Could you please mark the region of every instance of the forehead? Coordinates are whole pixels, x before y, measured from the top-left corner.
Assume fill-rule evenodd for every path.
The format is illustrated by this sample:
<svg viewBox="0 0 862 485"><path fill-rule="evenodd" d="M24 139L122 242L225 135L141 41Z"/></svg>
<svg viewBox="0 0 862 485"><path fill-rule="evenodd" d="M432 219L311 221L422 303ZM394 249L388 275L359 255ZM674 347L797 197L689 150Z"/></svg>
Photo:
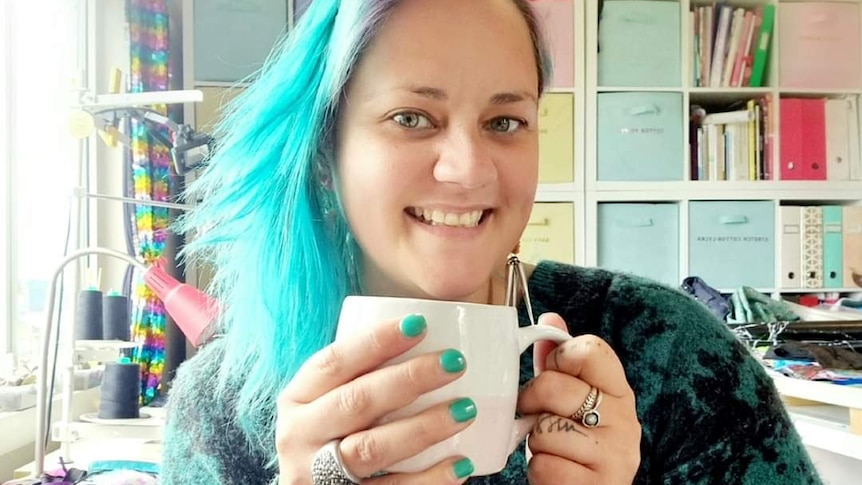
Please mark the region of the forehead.
<svg viewBox="0 0 862 485"><path fill-rule="evenodd" d="M457 83L472 80L482 80L487 83L504 82L526 89L537 90L538 76L531 36L526 21L512 0L401 0L377 33L356 68L352 84L364 85L386 82L429 84L443 88L455 88Z"/></svg>

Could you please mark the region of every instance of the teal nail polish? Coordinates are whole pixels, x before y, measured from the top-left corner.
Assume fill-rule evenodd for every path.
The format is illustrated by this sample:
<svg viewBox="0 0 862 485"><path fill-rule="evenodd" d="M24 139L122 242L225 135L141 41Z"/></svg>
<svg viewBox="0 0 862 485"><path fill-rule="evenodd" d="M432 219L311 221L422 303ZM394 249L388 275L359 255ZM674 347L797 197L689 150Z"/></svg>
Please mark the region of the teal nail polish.
<svg viewBox="0 0 862 485"><path fill-rule="evenodd" d="M466 366L466 362L462 353L453 349L449 349L442 352L440 358L440 364L445 371L449 373L457 373L463 371Z"/></svg>
<svg viewBox="0 0 862 485"><path fill-rule="evenodd" d="M458 479L462 479L471 475L474 471L474 466L472 462L469 458L463 458L455 463L453 466L453 470L455 475Z"/></svg>
<svg viewBox="0 0 862 485"><path fill-rule="evenodd" d="M426 323L425 319L422 315L412 314L402 319L400 326L401 333L406 337L411 338L417 337L423 333L426 327Z"/></svg>
<svg viewBox="0 0 862 485"><path fill-rule="evenodd" d="M474 419L477 414L477 409L474 401L468 398L464 398L453 402L449 406L449 410L452 417L457 423L462 423Z"/></svg>

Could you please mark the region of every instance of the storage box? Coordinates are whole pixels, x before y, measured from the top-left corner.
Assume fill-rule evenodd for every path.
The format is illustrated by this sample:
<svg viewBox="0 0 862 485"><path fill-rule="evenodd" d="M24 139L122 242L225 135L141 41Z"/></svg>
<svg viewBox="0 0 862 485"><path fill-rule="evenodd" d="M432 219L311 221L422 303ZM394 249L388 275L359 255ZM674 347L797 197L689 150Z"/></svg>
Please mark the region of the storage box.
<svg viewBox="0 0 862 485"><path fill-rule="evenodd" d="M600 203L598 207L598 265L605 268L623 271L647 277L672 286L678 286L681 280L679 272L679 214L678 205L674 203Z"/></svg>
<svg viewBox="0 0 862 485"><path fill-rule="evenodd" d="M539 109L539 139L540 145L539 168L539 182L544 183L561 183L573 181L574 167L574 95L565 93L550 93L543 96Z"/></svg>
<svg viewBox="0 0 862 485"><path fill-rule="evenodd" d="M554 87L574 88L574 13L573 0L531 0L530 4L546 38L553 65L553 71L550 85Z"/></svg>
<svg viewBox="0 0 862 485"><path fill-rule="evenodd" d="M683 181L685 153L682 93L646 92L598 93L598 141L597 145L598 167L598 181Z"/></svg>
<svg viewBox="0 0 862 485"><path fill-rule="evenodd" d="M535 203L534 207L528 224L521 238L520 257L523 261L534 263L544 260L551 260L570 264L574 264L574 207L572 203Z"/></svg>
<svg viewBox="0 0 862 485"><path fill-rule="evenodd" d="M733 289L743 286L758 288L771 288L775 286L775 204L771 201L691 201L689 208L689 276L699 276L714 288Z"/></svg>
<svg viewBox="0 0 862 485"><path fill-rule="evenodd" d="M860 67L860 20L859 5L855 3L821 2L790 2L781 4L778 9L779 21L778 39L779 53L779 82L782 88L829 89L858 89L862 83L862 71Z"/></svg>
<svg viewBox="0 0 862 485"><path fill-rule="evenodd" d="M606 0L601 11L598 32L599 47L598 58L598 86L628 86L677 87L681 85L680 6L679 2L632 0Z"/></svg>

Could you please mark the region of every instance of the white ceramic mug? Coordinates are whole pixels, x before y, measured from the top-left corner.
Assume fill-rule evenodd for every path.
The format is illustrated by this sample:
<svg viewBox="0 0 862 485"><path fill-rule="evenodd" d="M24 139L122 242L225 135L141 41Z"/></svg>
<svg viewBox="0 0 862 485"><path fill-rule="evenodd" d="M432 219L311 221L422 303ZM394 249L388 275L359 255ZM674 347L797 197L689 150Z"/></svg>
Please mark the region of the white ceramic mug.
<svg viewBox="0 0 862 485"><path fill-rule="evenodd" d="M456 348L466 357L466 373L452 383L424 395L406 407L384 417L383 423L415 414L433 405L466 397L476 402L477 416L469 427L450 438L436 444L416 455L384 470L390 472L415 472L424 470L446 458L462 454L471 459L474 466L474 476L495 474L504 468L510 455L535 425L535 415L515 419L520 373L520 354L537 341L544 340L562 342L571 338L568 334L556 328L538 325L519 328L516 308L507 306L386 297L350 296L343 302L336 339L383 320L402 318L410 314L421 314L427 322L426 337L415 347L385 365L396 364L422 354Z"/></svg>

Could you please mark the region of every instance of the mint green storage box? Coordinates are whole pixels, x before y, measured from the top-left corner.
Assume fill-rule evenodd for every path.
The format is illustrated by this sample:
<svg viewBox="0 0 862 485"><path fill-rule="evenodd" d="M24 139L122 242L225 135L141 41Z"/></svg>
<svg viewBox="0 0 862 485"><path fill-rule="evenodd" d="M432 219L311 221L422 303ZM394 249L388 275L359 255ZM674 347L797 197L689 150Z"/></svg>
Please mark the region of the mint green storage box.
<svg viewBox="0 0 862 485"><path fill-rule="evenodd" d="M679 262L679 214L678 205L674 203L599 203L598 208L598 263L600 267L627 272L650 278L674 287L680 285Z"/></svg>
<svg viewBox="0 0 862 485"><path fill-rule="evenodd" d="M597 175L599 181L682 181L684 176L685 152L682 97L682 93L652 92L614 92L598 94L597 153Z"/></svg>
<svg viewBox="0 0 862 485"><path fill-rule="evenodd" d="M605 0L599 23L598 86L653 87L681 87L680 5L678 2L665 1L625 0Z"/></svg>
<svg viewBox="0 0 862 485"><path fill-rule="evenodd" d="M741 286L757 288L771 288L775 286L775 204L770 201L691 201L689 207L689 275L702 277L711 287L723 289L735 289Z"/></svg>

